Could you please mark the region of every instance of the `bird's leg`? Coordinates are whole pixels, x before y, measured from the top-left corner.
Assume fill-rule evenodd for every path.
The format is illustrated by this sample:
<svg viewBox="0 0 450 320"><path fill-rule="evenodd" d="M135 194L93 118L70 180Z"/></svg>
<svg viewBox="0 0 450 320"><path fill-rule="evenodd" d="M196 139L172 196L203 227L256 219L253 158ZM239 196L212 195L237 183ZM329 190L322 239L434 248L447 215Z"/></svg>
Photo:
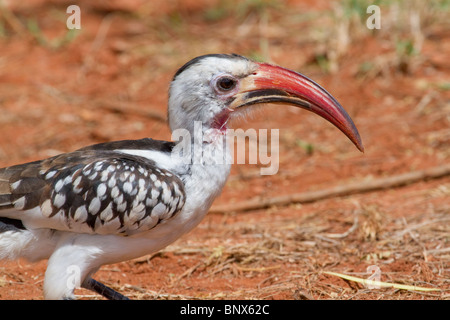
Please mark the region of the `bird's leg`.
<svg viewBox="0 0 450 320"><path fill-rule="evenodd" d="M123 295L109 287L91 278L87 279L86 279L82 285L82 287L89 290L94 291L101 295L107 299L112 300L129 300L129 298Z"/></svg>

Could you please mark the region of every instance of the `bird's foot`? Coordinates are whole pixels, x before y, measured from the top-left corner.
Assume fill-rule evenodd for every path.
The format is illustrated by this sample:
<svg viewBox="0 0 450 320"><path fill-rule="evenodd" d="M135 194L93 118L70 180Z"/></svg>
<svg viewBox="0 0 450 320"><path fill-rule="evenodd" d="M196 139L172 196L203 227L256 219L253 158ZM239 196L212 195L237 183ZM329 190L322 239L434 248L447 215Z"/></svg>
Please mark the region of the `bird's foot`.
<svg viewBox="0 0 450 320"><path fill-rule="evenodd" d="M106 299L111 300L129 300L129 298L123 295L109 287L91 278L89 278L83 283L82 287L89 290L94 291L106 298Z"/></svg>

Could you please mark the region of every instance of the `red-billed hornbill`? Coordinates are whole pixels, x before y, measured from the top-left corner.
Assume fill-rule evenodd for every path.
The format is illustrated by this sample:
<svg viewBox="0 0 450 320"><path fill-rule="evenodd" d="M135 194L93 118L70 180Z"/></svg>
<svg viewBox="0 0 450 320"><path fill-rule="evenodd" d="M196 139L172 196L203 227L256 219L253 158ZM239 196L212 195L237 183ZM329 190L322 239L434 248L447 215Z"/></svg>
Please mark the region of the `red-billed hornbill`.
<svg viewBox="0 0 450 320"><path fill-rule="evenodd" d="M226 161L191 163L181 162L171 155L178 145L174 142L141 139L102 143L42 160L0 169L0 259L26 258L31 261L49 259L44 282L44 297L48 299L74 299L74 288L81 286L95 291L110 299L125 299L126 297L90 277L103 265L115 263L153 253L165 247L199 224L224 186L230 171L230 162ZM363 147L355 125L336 99L315 82L296 72L271 64L255 62L239 55L211 54L195 58L184 65L176 73L169 88L168 119L171 130L184 129L193 135L194 123L200 121L203 130L217 129L215 138L202 141L202 153L224 157L220 152L215 153L217 139L224 139L228 120L249 106L264 103L279 103L292 105L312 111L335 125L362 151Z"/></svg>

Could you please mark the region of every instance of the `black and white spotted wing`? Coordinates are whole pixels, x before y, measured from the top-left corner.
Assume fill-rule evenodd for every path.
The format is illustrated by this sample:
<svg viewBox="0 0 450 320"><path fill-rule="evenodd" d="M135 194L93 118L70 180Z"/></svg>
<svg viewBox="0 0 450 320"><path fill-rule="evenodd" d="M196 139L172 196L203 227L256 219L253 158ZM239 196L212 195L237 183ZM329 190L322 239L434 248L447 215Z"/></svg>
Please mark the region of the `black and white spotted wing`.
<svg viewBox="0 0 450 320"><path fill-rule="evenodd" d="M184 186L181 180L171 172L157 167L153 161L138 156L126 155L118 152L93 150L87 149L66 154L45 160L11 167L0 170L0 216L11 218L20 217L25 226L50 228L77 232L128 235L148 230L176 215L183 207L185 200ZM2 211L11 213L5 215Z"/></svg>

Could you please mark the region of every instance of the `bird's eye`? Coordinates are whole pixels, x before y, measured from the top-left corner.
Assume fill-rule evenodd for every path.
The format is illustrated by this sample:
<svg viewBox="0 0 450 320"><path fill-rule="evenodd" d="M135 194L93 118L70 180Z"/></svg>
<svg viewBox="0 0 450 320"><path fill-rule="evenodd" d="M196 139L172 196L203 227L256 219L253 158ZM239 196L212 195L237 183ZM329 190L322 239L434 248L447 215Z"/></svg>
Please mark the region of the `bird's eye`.
<svg viewBox="0 0 450 320"><path fill-rule="evenodd" d="M218 89L219 89L222 91L227 91L231 90L236 86L237 82L234 78L228 77L223 77L219 79L218 78L217 85Z"/></svg>

